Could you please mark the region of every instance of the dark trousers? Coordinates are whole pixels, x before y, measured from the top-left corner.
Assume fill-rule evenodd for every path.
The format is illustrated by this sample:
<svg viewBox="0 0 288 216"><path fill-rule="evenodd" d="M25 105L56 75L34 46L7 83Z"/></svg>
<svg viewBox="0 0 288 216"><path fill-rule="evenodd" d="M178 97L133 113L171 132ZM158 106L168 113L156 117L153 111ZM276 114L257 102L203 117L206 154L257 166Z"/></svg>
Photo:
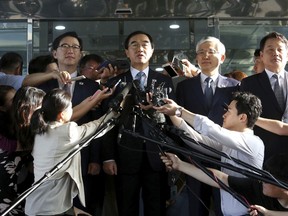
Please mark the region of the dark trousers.
<svg viewBox="0 0 288 216"><path fill-rule="evenodd" d="M215 215L218 216L223 216L221 209L221 207L220 190L207 185L189 176L186 176L186 183L188 191L189 205L189 215L192 216L209 216L209 212L211 203L211 198L213 198Z"/></svg>

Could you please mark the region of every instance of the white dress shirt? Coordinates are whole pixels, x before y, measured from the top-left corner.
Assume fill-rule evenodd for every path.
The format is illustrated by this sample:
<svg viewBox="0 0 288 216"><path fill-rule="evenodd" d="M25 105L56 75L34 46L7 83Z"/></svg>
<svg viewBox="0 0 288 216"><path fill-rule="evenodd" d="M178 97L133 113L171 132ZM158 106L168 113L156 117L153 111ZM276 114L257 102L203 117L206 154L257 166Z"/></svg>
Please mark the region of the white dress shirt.
<svg viewBox="0 0 288 216"><path fill-rule="evenodd" d="M233 157L249 164L257 168L262 169L263 162L264 158L264 143L258 136L254 135L253 130L248 130L244 132L240 132L228 130L216 124L212 121L206 117L201 115L196 115L193 122L188 122L193 126L195 130L193 130L183 119L179 127L189 133L190 136L197 141L205 144L225 153L229 156ZM220 190L221 196L221 206L223 214L226 216L244 215L247 214L247 208L245 207L231 195L224 190ZM241 174L230 170L225 168L221 168L223 172L233 176L240 177L246 177ZM239 165L232 161L224 157L221 157L221 161L227 163L234 165L232 166L240 167ZM192 147L193 143L187 143Z"/></svg>

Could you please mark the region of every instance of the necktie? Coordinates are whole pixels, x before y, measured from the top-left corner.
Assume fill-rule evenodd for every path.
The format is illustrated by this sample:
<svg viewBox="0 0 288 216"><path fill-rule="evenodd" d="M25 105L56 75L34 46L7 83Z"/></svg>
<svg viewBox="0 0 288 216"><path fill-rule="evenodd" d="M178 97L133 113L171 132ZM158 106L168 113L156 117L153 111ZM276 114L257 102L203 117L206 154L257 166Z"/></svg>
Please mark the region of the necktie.
<svg viewBox="0 0 288 216"><path fill-rule="evenodd" d="M144 84L145 86L146 74L143 72L141 71L137 73L135 79L138 80L139 80L141 89L143 91L145 91Z"/></svg>
<svg viewBox="0 0 288 216"><path fill-rule="evenodd" d="M282 110L284 110L285 106L285 102L283 90L280 86L279 83L278 75L276 74L274 74L273 77L275 80L274 89L274 93L278 102L278 103Z"/></svg>
<svg viewBox="0 0 288 216"><path fill-rule="evenodd" d="M211 85L213 81L212 78L208 77L205 79L206 85L204 92L204 93L208 107L209 108L210 108L212 103L213 97L213 92L212 85Z"/></svg>

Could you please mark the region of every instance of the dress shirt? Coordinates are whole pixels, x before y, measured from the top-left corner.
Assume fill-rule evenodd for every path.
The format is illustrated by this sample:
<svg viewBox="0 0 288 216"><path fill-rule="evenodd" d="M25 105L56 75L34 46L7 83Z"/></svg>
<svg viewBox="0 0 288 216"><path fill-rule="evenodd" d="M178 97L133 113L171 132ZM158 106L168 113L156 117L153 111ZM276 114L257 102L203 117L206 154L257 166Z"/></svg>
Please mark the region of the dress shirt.
<svg viewBox="0 0 288 216"><path fill-rule="evenodd" d="M22 85L23 81L25 78L25 76L23 75L14 75L8 74L1 72L0 73L0 85L9 85L13 87L14 89L18 90Z"/></svg>
<svg viewBox="0 0 288 216"><path fill-rule="evenodd" d="M287 95L287 84L285 76L285 72L284 71L279 73L278 74L279 84L280 86L283 91L285 101L286 101ZM273 76L275 73L270 71L266 69L265 70L265 71L268 76L271 86L274 92L274 87L276 80Z"/></svg>
<svg viewBox="0 0 288 216"><path fill-rule="evenodd" d="M213 95L215 92L218 80L218 78L219 74L217 73L214 75L209 77L212 78L213 82L211 82L211 86L213 91ZM201 81L201 85L203 92L204 93L205 93L205 89L207 85L207 82L205 81L208 76L204 75L206 74L200 73Z"/></svg>
<svg viewBox="0 0 288 216"><path fill-rule="evenodd" d="M188 122L193 126L195 130L194 130L183 120L178 128L180 128L188 132L192 138L198 141L214 148L225 153L229 156L233 157L249 164L257 168L262 169L263 162L264 156L264 143L258 136L254 135L254 131L249 129L244 132L240 132L228 130L222 127L210 120L206 117L201 115L195 115L194 122ZM227 216L243 215L247 214L247 208L240 203L231 195L227 192L223 190L220 190L221 196L221 207L224 215ZM241 174L230 170L225 168L221 168L223 172L229 175L237 177L246 177ZM232 161L222 156L220 161L231 164L234 166L239 167L239 165Z"/></svg>

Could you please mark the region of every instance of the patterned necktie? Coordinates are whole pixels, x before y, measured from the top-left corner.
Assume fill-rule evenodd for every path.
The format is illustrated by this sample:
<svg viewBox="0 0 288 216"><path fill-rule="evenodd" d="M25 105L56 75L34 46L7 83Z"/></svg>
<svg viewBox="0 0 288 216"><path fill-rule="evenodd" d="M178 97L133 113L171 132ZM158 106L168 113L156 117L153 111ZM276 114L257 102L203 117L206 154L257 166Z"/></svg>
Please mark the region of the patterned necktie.
<svg viewBox="0 0 288 216"><path fill-rule="evenodd" d="M205 91L204 89L204 94L206 99L206 103L207 103L209 110L212 104L213 96L213 92L212 85L211 85L213 81L211 77L207 77L205 80L206 84Z"/></svg>
<svg viewBox="0 0 288 216"><path fill-rule="evenodd" d="M278 102L278 103L282 110L284 110L285 106L285 102L283 90L280 86L279 83L278 75L276 74L275 74L272 76L275 80L274 89L274 93Z"/></svg>
<svg viewBox="0 0 288 216"><path fill-rule="evenodd" d="M135 77L136 80L139 80L140 86L142 91L145 91L144 84L145 86L146 74L143 72L141 71L137 73Z"/></svg>

